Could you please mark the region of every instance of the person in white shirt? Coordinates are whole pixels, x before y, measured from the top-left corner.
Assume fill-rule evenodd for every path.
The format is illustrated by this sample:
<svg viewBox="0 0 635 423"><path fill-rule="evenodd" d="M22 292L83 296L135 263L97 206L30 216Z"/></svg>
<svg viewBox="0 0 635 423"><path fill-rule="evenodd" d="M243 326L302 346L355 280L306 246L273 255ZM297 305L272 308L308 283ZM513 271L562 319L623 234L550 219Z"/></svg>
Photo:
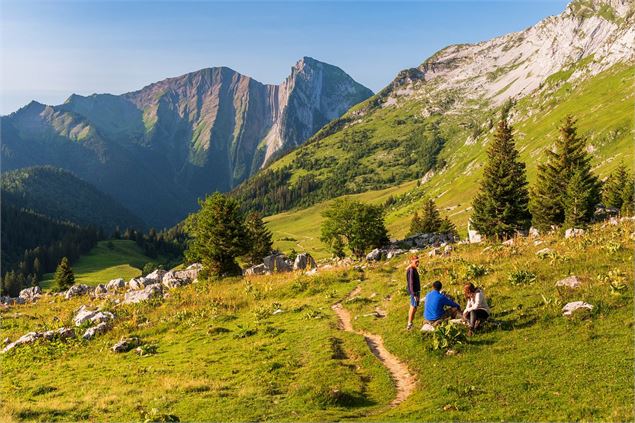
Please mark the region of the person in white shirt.
<svg viewBox="0 0 635 423"><path fill-rule="evenodd" d="M489 318L490 310L486 299L482 289L476 287L471 283L469 283L464 286L464 294L467 301L467 304L464 310L463 315L464 319L468 321L469 325L468 336L471 336L476 329L485 321Z"/></svg>

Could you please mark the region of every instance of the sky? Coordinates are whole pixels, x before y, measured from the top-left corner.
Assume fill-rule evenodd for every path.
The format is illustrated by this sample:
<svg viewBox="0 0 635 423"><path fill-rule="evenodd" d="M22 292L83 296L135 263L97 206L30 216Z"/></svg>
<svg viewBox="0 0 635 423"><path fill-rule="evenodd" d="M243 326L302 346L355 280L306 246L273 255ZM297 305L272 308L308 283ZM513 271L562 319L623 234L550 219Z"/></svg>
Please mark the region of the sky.
<svg viewBox="0 0 635 423"><path fill-rule="evenodd" d="M288 1L284 2L202 1L48 0L0 0L0 35L1 59L0 114L7 115L33 100L52 105L63 103L70 94L112 93L119 94L139 89L153 82L212 66L226 66L264 83L279 84L288 75L293 64L305 55L340 67L356 80L376 92L389 83L400 70L417 66L436 51L450 44L477 42L529 27L547 16L558 14L566 8L567 0L490 0L396 1Z"/></svg>

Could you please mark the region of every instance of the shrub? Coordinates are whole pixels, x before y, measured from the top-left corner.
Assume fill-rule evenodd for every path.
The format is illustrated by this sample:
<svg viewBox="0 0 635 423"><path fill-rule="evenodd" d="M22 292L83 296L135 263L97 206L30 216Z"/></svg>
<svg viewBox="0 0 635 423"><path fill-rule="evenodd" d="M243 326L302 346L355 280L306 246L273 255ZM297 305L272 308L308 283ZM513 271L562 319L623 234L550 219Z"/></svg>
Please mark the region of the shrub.
<svg viewBox="0 0 635 423"><path fill-rule="evenodd" d="M524 269L516 270L511 273L508 278L509 283L514 286L523 285L527 285L531 284L536 281L536 276L534 273Z"/></svg>
<svg viewBox="0 0 635 423"><path fill-rule="evenodd" d="M432 335L432 346L433 350L446 350L466 342L466 337L461 326L449 322L445 322L437 326Z"/></svg>
<svg viewBox="0 0 635 423"><path fill-rule="evenodd" d="M466 280L467 279L476 279L481 277L485 275L489 272L488 268L486 266L472 263L469 263L465 275Z"/></svg>

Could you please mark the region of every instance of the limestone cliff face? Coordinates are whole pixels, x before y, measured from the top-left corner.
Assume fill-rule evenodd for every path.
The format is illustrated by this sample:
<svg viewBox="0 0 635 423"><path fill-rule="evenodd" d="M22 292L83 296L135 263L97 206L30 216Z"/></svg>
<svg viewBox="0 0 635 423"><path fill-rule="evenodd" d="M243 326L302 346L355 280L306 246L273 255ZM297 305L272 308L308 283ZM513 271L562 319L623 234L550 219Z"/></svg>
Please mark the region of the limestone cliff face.
<svg viewBox="0 0 635 423"><path fill-rule="evenodd" d="M619 62L632 62L635 58L635 30L634 5L632 0L573 0L561 15L549 17L522 31L509 34L476 44L452 45L436 53L417 68L404 71L384 90L385 106L396 105L400 97L411 96L429 98L444 92L455 91L463 104L470 100L487 101L493 106L500 105L506 98L521 98L536 90L553 74L560 71L571 71L573 78L594 76ZM432 114L438 110L429 110Z"/></svg>
<svg viewBox="0 0 635 423"><path fill-rule="evenodd" d="M152 225L163 225L175 223L195 207L195 199L215 190L227 191L260 169L274 153L300 145L329 121L340 116L353 105L371 96L372 92L356 82L339 68L306 57L297 62L289 76L281 85L266 85L225 67L210 68L154 83L136 91L119 96L107 94L84 96L73 95L61 106L49 106L33 103L2 119L2 149L3 171L36 164L49 164L70 170L126 204ZM165 203L157 208L157 201Z"/></svg>

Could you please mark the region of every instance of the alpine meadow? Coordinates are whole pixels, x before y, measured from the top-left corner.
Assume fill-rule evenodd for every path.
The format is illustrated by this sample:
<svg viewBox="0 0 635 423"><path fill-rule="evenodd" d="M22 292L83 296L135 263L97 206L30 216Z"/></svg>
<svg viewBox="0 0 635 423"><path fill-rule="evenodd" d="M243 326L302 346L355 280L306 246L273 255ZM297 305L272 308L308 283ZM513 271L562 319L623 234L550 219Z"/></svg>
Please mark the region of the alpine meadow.
<svg viewBox="0 0 635 423"><path fill-rule="evenodd" d="M229 421L622 422L635 420L635 257L635 3L631 0L573 0L554 16L544 15L525 29L474 43L451 44L423 60L411 46L413 34L427 34L419 45L489 33L523 22L522 7L483 0L472 2L168 2L41 3L4 0L3 39L40 25L42 30L1 43L7 69L3 97L65 92L64 102L48 105L35 100L0 118L1 166L0 421L101 421L126 422ZM147 84L148 79L210 64L210 56L253 71L254 78L220 64ZM277 84L266 83L268 69L283 68L299 49L307 49ZM443 23L423 24L425 14L453 17L457 32L449 39ZM50 55L34 45L46 33L57 40ZM20 82L38 63L42 77L27 88ZM392 72L375 93L359 81L379 80L392 65ZM482 21L463 16L477 6L492 15ZM303 54L342 59L342 68ZM86 95L95 83L112 92ZM65 93L67 79L82 93ZM102 58L117 65L104 74ZM401 61L422 64L401 71ZM554 4L533 2L536 11Z"/></svg>

